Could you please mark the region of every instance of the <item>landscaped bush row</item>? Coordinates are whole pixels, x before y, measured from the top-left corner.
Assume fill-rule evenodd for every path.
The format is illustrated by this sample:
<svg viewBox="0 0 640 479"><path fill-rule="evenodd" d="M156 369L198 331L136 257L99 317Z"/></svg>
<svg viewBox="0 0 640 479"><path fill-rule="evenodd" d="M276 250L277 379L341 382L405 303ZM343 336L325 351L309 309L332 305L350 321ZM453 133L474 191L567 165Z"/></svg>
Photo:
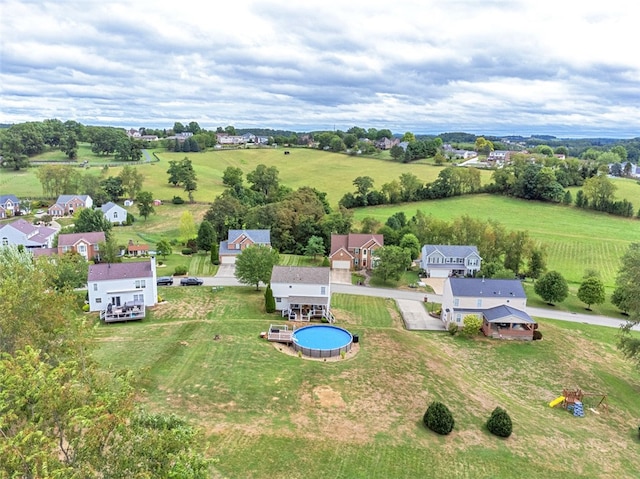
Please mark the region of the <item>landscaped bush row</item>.
<svg viewBox="0 0 640 479"><path fill-rule="evenodd" d="M447 435L453 430L455 423L453 416L451 412L445 404L434 400L429 406L423 417L423 421L426 427L435 432L442 435ZM510 417L506 411L500 407L496 407L489 418L486 424L487 429L493 434L500 437L509 437L512 432L512 422Z"/></svg>

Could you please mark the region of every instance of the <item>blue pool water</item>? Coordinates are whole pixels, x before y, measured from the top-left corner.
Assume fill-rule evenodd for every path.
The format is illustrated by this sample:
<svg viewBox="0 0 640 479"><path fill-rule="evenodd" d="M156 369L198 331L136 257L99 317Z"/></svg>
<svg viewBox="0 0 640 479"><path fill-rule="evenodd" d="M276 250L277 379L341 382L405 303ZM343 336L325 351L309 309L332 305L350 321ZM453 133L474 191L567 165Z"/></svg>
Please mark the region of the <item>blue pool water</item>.
<svg viewBox="0 0 640 479"><path fill-rule="evenodd" d="M354 337L347 330L331 325L311 325L299 329L293 332L293 340L294 348L302 351L306 354L314 356L326 356L339 355L341 351L349 351Z"/></svg>

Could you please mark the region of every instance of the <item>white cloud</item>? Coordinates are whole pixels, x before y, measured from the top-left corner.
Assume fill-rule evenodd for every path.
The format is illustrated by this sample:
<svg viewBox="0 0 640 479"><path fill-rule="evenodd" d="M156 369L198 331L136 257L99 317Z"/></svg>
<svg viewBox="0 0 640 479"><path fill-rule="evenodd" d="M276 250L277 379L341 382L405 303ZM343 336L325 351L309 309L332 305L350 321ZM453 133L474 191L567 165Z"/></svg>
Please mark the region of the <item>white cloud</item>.
<svg viewBox="0 0 640 479"><path fill-rule="evenodd" d="M3 0L1 20L0 123L55 118L129 126L169 126L175 121L196 121L207 128L228 124L304 130L362 125L428 133L456 130L492 133L568 132L599 131L618 136L636 136L640 128L640 57L635 50L638 7L626 1L488 0L366 2L362 1L243 1L217 3L153 1L67 1L51 2Z"/></svg>

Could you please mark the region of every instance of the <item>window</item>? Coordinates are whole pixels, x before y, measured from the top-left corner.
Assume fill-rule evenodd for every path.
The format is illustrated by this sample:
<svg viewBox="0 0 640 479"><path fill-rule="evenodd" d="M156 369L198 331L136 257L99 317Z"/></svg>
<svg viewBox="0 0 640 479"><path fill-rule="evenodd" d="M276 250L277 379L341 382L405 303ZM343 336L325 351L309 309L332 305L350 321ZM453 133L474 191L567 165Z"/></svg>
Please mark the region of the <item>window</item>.
<svg viewBox="0 0 640 479"><path fill-rule="evenodd" d="M477 305L478 309L480 307L482 307L482 300L483 299L479 298L477 300Z"/></svg>
<svg viewBox="0 0 640 479"><path fill-rule="evenodd" d="M363 249L363 256L367 257L365 256L367 256L367 250L365 249Z"/></svg>
<svg viewBox="0 0 640 479"><path fill-rule="evenodd" d="M98 286L97 283L94 283L93 286L93 291L97 291L98 290Z"/></svg>
<svg viewBox="0 0 640 479"><path fill-rule="evenodd" d="M63 246L63 253L65 253L69 251L70 251L71 247L69 246Z"/></svg>
<svg viewBox="0 0 640 479"><path fill-rule="evenodd" d="M359 261L356 257L354 260L354 264L357 265L359 264Z"/></svg>
<svg viewBox="0 0 640 479"><path fill-rule="evenodd" d="M359 250L360 252L359 248L355 248L354 251L355 254L359 254Z"/></svg>
<svg viewBox="0 0 640 479"><path fill-rule="evenodd" d="M280 297L276 298L274 299L276 299L276 303L280 303L282 302L282 298L278 298Z"/></svg>
<svg viewBox="0 0 640 479"><path fill-rule="evenodd" d="M102 302L102 298L96 298L95 300L96 304L101 304Z"/></svg>
<svg viewBox="0 0 640 479"><path fill-rule="evenodd" d="M2 244L3 246L7 246L9 243L8 244L8 239L7 237L3 237L2 240Z"/></svg>
<svg viewBox="0 0 640 479"><path fill-rule="evenodd" d="M459 298L454 298L454 307L455 307L459 306Z"/></svg>
<svg viewBox="0 0 640 479"><path fill-rule="evenodd" d="M99 244L96 243L94 246L94 251L99 251Z"/></svg>
<svg viewBox="0 0 640 479"><path fill-rule="evenodd" d="M146 288L146 280L135 280L135 287L138 289L142 288Z"/></svg>
<svg viewBox="0 0 640 479"><path fill-rule="evenodd" d="M114 211L113 216L114 220L116 218L118 218L118 214L117 211Z"/></svg>
<svg viewBox="0 0 640 479"><path fill-rule="evenodd" d="M144 295L142 294L134 294L133 296L133 300L135 301L139 301L143 302L144 300Z"/></svg>
<svg viewBox="0 0 640 479"><path fill-rule="evenodd" d="M327 287L323 286L321 288L321 293L322 295L326 295L326 288Z"/></svg>
<svg viewBox="0 0 640 479"><path fill-rule="evenodd" d="M461 315L462 314L458 313L456 315L456 322L459 323L461 322Z"/></svg>
<svg viewBox="0 0 640 479"><path fill-rule="evenodd" d="M146 280L141 280L141 286L142 288L146 288Z"/></svg>
<svg viewBox="0 0 640 479"><path fill-rule="evenodd" d="M78 246L78 252L82 254L82 253L86 253L86 245L82 244Z"/></svg>

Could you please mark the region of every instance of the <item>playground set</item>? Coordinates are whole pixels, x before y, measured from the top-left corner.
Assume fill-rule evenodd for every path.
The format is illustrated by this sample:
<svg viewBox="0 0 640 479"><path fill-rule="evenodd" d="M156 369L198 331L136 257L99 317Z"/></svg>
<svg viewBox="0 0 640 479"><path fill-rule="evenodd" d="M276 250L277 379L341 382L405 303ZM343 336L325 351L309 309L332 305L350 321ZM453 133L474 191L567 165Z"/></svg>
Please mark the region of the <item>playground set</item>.
<svg viewBox="0 0 640 479"><path fill-rule="evenodd" d="M586 405L590 411L596 414L600 414L597 409L601 407L604 412L608 413L607 393L586 393L579 389L571 389L563 388L562 395L551 401L548 406L553 407L560 405L565 409L570 412L576 417L584 417L585 399L589 404Z"/></svg>

